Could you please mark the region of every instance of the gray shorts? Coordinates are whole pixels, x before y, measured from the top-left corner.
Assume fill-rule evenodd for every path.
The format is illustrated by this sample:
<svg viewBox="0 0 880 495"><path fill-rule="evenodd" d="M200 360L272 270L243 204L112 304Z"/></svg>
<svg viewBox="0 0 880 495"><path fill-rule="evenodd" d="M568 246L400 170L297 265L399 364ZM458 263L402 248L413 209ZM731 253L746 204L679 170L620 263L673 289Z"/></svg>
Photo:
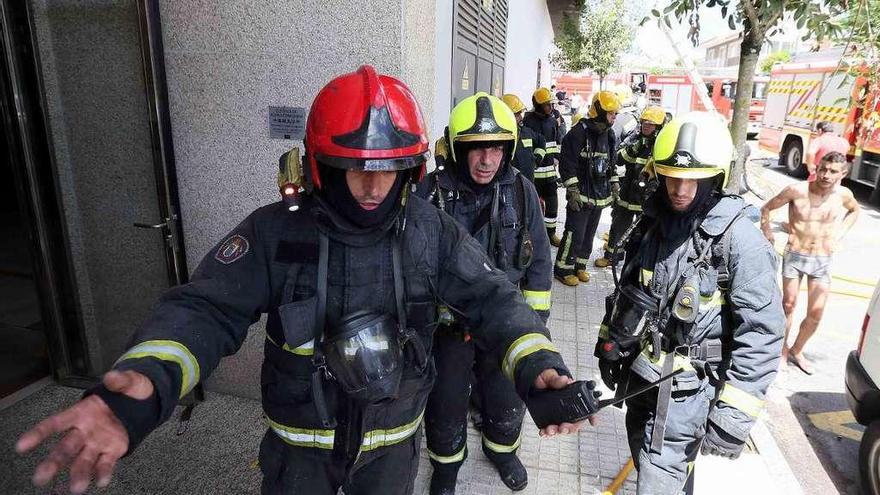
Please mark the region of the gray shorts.
<svg viewBox="0 0 880 495"><path fill-rule="evenodd" d="M782 267L782 276L785 278L794 278L799 279L804 275L812 279L817 279L824 285L830 285L831 277L830 268L831 260L831 256L806 255L786 249L783 254Z"/></svg>

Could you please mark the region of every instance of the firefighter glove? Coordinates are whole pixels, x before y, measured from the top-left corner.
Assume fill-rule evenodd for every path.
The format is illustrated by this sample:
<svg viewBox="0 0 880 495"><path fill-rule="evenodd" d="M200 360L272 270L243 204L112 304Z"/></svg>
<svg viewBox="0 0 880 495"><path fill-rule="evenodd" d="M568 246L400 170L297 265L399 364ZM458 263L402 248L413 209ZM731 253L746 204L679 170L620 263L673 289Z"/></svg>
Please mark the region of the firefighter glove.
<svg viewBox="0 0 880 495"><path fill-rule="evenodd" d="M613 361L605 359L599 359L599 368L602 381L610 390L614 391L620 379L622 368L622 360L617 360Z"/></svg>
<svg viewBox="0 0 880 495"><path fill-rule="evenodd" d="M580 211L583 205L583 202L578 184L577 183L567 186L566 190L567 206L570 210L577 212Z"/></svg>
<svg viewBox="0 0 880 495"><path fill-rule="evenodd" d="M706 455L715 455L732 459L738 458L744 447L745 442L729 434L709 420L707 428L707 432L703 440L701 450L701 454Z"/></svg>

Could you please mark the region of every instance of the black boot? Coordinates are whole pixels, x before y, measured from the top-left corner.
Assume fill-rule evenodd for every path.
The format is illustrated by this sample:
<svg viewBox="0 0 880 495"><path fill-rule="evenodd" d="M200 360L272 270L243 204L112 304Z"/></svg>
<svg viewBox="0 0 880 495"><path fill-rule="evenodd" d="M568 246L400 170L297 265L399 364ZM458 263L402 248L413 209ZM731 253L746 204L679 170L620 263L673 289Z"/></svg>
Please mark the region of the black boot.
<svg viewBox="0 0 880 495"><path fill-rule="evenodd" d="M450 464L442 464L432 460L433 471L431 478L429 495L454 495L457 478L457 474L463 462L458 462Z"/></svg>
<svg viewBox="0 0 880 495"><path fill-rule="evenodd" d="M503 483L510 489L514 491L520 491L526 488L528 481L528 475L527 471L515 453L498 453L488 450L484 445L482 450L496 468Z"/></svg>

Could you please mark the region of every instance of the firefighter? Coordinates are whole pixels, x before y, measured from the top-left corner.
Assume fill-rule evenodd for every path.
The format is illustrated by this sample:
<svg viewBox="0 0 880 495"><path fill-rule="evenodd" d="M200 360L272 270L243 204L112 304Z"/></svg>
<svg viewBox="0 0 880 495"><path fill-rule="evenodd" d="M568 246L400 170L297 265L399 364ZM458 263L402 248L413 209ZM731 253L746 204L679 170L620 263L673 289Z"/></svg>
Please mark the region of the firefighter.
<svg viewBox="0 0 880 495"><path fill-rule="evenodd" d="M637 129L639 122L639 115L635 97L631 87L625 84L618 84L612 90L619 98L621 107L612 128L620 144L625 138Z"/></svg>
<svg viewBox="0 0 880 495"><path fill-rule="evenodd" d="M518 125L513 113L496 97L480 92L460 102L451 112L447 129L448 149L447 166L441 171L433 172L421 183L417 193L450 215L478 241L495 267L506 273L509 280L520 288L526 301L546 322L550 308L552 276L552 265L549 241L545 232L537 194L532 183L511 166L515 155ZM477 388L472 392L479 395L482 406L482 450L496 467L503 482L512 490L522 490L527 485L527 472L516 455L525 409L513 386L501 373L501 367L482 346L477 346L470 340L471 322L459 315L451 315L435 332L434 359L439 377L429 398L426 413L426 433L429 457L434 468L430 494L454 494L457 474L466 457L467 418L471 370L475 369Z"/></svg>
<svg viewBox="0 0 880 495"><path fill-rule="evenodd" d="M545 155L541 164L535 168L534 182L539 195L544 205L544 222L551 245L558 247L561 239L556 235L558 209L557 184L560 155L560 144L564 135L563 129L555 115L555 111L552 107L553 97L549 89L543 87L536 90L532 96L533 110L526 113L523 119L523 126L529 128L537 134L542 136L545 142Z"/></svg>
<svg viewBox="0 0 880 495"><path fill-rule="evenodd" d="M108 485L115 462L170 416L179 400L216 367L221 357L238 351L250 326L268 312L261 379L263 407L269 427L261 442L259 459L263 493L356 494L411 494L417 469L420 425L435 372L430 356L438 300L459 310L472 326L474 338L498 361L522 398L531 388L562 387L571 380L541 321L503 271L492 268L481 246L450 218L425 201L409 194L411 183L423 174L428 148L425 126L414 96L403 83L366 66L331 81L315 96L305 130L307 190L297 211L289 211L282 201L257 209L205 256L189 283L169 289L102 384L69 409L39 424L19 439L18 452L30 451L55 432L70 431L35 471L35 483L44 484L72 460L71 490L82 494L94 473L99 487ZM580 424L549 426L543 434L576 431Z"/></svg>
<svg viewBox="0 0 880 495"><path fill-rule="evenodd" d="M625 167L624 177L619 178L619 193L615 196L612 212L612 221L604 256L595 261L596 267L606 267L623 257L623 249L616 253L614 247L622 235L629 227L635 218L642 210L641 206L646 184L642 177L643 171L651 155L655 139L665 121L665 113L661 106L648 106L640 115L640 129L629 134L620 146L617 162Z"/></svg>
<svg viewBox="0 0 880 495"><path fill-rule="evenodd" d="M611 129L620 105L617 95L610 91L600 91L594 95L586 117L575 124L563 140L560 170L567 200L565 229L560 247L557 251L554 276L565 285L576 286L581 282L588 282L590 278L586 266L592 247L602 210L612 202L612 193L618 184L611 181L616 176L615 163L617 140Z"/></svg>
<svg viewBox="0 0 880 495"><path fill-rule="evenodd" d="M653 152L654 168L660 183L657 191L644 206L644 216L629 242L618 288L608 299L595 351L603 381L620 394L678 370L684 370L650 394L643 394L627 401L626 426L633 459L638 470L638 494L676 494L692 490L693 463L698 452L737 458L762 407L767 390L778 370L785 320L776 275L775 251L754 225L759 212L738 196L723 195L734 157L734 147L727 126L714 114L694 112L670 121L658 135Z"/></svg>
<svg viewBox="0 0 880 495"><path fill-rule="evenodd" d="M515 150L512 165L525 177L530 181L534 181L534 176L535 168L542 164L545 154L545 145L543 135L537 133L530 128L522 125L525 107L521 100L514 94L506 94L502 96L503 102L508 106L515 116L518 128L519 140Z"/></svg>

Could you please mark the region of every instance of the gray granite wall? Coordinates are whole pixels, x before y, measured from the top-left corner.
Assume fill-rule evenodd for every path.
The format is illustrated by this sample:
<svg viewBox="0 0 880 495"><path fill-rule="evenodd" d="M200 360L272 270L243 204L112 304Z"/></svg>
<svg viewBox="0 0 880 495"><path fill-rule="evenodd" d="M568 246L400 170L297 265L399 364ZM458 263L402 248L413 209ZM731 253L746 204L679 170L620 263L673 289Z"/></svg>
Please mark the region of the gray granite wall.
<svg viewBox="0 0 880 495"><path fill-rule="evenodd" d="M102 372L121 354L132 331L143 319L159 293L167 284L161 238L157 232L133 229L133 222L158 220L158 212L151 154L147 107L140 57L137 17L134 0L33 0L32 4L38 49L41 61L50 130L74 268L92 372Z"/></svg>
<svg viewBox="0 0 880 495"><path fill-rule="evenodd" d="M332 78L366 63L374 65L378 71L400 77L412 87L430 121L434 97L434 2L440 0L294 0L263 2L224 1L210 2L167 0L160 2L170 103L186 249L191 270L216 243L254 208L276 200L275 166L279 155L299 142L270 140L267 133L268 106L309 107L315 93ZM259 393L259 373L264 335L261 323L252 329L239 354L225 360L209 382L209 388L239 395L257 397Z"/></svg>

